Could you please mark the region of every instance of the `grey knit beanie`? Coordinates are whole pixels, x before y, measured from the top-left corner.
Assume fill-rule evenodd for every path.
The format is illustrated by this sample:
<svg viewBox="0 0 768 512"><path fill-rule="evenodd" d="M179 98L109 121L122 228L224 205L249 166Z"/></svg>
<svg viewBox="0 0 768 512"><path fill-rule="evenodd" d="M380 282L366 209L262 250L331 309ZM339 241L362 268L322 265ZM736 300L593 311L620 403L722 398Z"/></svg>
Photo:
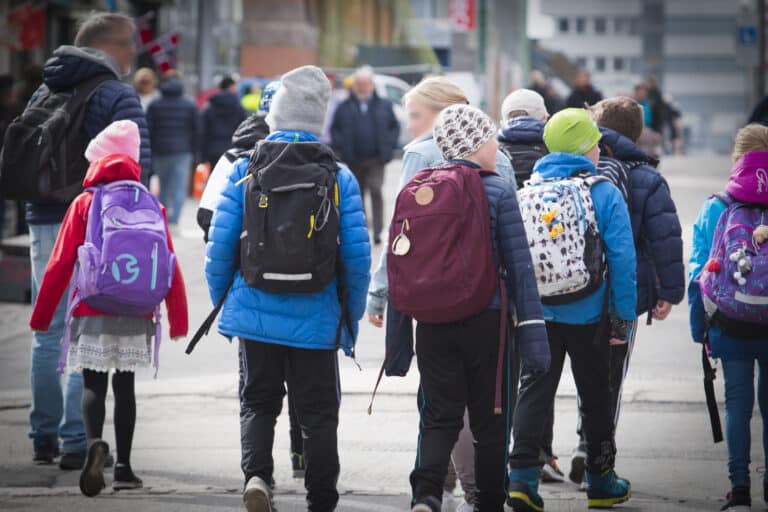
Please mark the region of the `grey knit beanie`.
<svg viewBox="0 0 768 512"><path fill-rule="evenodd" d="M281 79L282 86L275 94L266 121L272 131L287 130L306 131L319 136L323 131L330 91L330 83L323 71L315 66L302 66L283 75Z"/></svg>
<svg viewBox="0 0 768 512"><path fill-rule="evenodd" d="M491 119L482 111L472 106L461 104L456 104L448 107L440 112L433 129L433 136L445 160L462 159L476 152L482 145L495 136L496 129Z"/></svg>

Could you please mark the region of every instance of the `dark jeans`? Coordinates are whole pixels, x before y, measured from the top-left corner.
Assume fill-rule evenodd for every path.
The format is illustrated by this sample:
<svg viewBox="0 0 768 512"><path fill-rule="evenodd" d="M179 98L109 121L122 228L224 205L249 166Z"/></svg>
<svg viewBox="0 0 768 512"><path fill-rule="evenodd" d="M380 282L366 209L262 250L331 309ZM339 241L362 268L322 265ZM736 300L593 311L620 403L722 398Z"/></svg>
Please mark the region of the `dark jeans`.
<svg viewBox="0 0 768 512"><path fill-rule="evenodd" d="M308 510L315 512L333 511L338 501L336 486L340 469L337 444L337 434L340 394L336 350L311 350L240 339L240 367L242 381L240 386L241 464L246 482L255 475L268 484L272 479L274 467L272 453L276 420L281 412L286 382L293 395L297 418L303 437L304 455L306 463L305 484L307 491Z"/></svg>
<svg viewBox="0 0 768 512"><path fill-rule="evenodd" d="M351 170L355 176L360 187L361 196L365 205L365 194L367 190L370 196L372 212L373 233L377 236L381 234L384 226L383 221L383 205L382 190L385 164L376 158L348 164Z"/></svg>
<svg viewBox="0 0 768 512"><path fill-rule="evenodd" d="M135 402L134 373L128 372L114 371L112 378L112 387L115 401L114 412L114 424L116 439L117 463L129 465L136 419L136 406ZM82 373L83 379L82 414L88 442L102 438L105 415L105 402L108 389L109 373L84 369Z"/></svg>
<svg viewBox="0 0 768 512"><path fill-rule="evenodd" d="M635 321L632 326L632 330L627 343L622 345L608 346L610 361L609 371L611 416L614 422L614 432L618 425L623 387L623 383L627 373L639 322ZM547 458L554 456L553 450L554 406L553 402L550 416L543 432L542 451ZM583 419L579 413L576 432L579 438L578 450L586 452L587 448L583 426ZM581 400L577 397L580 406Z"/></svg>
<svg viewBox="0 0 768 512"><path fill-rule="evenodd" d="M551 366L548 373L538 376L522 376L513 425L514 446L510 459L510 466L520 469L540 465L540 449L542 442L542 429L547 426L564 364L566 354L570 357L572 370L578 393L582 400L580 408L587 442L587 468L590 473L601 474L613 468L615 459L614 429L612 415L611 395L609 387L609 350L607 330L598 344L594 340L599 324L577 325L546 322L551 356Z"/></svg>
<svg viewBox="0 0 768 512"><path fill-rule="evenodd" d="M436 504L441 499L450 455L463 424L464 410L468 407L470 426L474 439L475 453L476 489L475 510L501 512L506 496L506 464L509 439L511 368L509 343L504 358L502 409L501 414L494 414L494 401L499 343L499 310L489 310L463 321L447 324L434 324L418 323L416 333L416 351L420 377L420 388L417 402L421 416L416 464L410 478L415 503L429 503L437 511Z"/></svg>

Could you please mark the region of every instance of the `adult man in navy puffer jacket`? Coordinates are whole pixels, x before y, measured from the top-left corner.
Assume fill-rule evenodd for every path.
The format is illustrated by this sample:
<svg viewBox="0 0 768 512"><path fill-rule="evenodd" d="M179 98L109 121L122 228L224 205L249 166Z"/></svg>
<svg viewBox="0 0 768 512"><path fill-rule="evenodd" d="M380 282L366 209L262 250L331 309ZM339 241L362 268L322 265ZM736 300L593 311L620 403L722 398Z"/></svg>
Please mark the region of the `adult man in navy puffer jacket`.
<svg viewBox="0 0 768 512"><path fill-rule="evenodd" d="M150 171L150 151L147 126L138 96L132 87L118 80L128 74L135 58L135 25L130 17L113 13L99 13L91 16L83 23L76 36L74 46L63 46L57 49L43 69L43 86L29 99L32 106L47 89L68 89L97 75L108 74L114 78L100 84L86 105L83 128L91 139L114 121L126 119L133 121L140 127L142 180L146 185ZM48 332L34 332L31 375L32 389L32 405L30 415L30 436L33 440L36 462L49 465L59 453L59 438L61 438L63 455L60 462L61 469L81 469L85 459L86 441L81 414L82 378L79 373L70 373L64 397L57 369L63 333L66 301L61 300ZM34 302L60 226L68 205L26 204L26 219L30 227L32 283L32 302Z"/></svg>
<svg viewBox="0 0 768 512"><path fill-rule="evenodd" d="M666 181L656 168L658 161L647 155L635 144L643 128L642 107L628 96L602 100L591 109L592 118L601 128L601 157L597 167L598 173L608 178L618 187L628 204L637 257L637 316L647 315L647 325L652 319L665 320L673 305L680 303L684 297L686 281L683 259L683 245L680 221ZM633 348L638 322L634 321L627 344L611 346L611 373L610 377L614 422L618 425L622 387ZM574 458L578 458L584 450L584 438L579 420L580 449L574 451ZM570 470L572 479L579 480L578 469L574 474L574 469L582 466L577 459ZM551 436L548 445L551 451Z"/></svg>

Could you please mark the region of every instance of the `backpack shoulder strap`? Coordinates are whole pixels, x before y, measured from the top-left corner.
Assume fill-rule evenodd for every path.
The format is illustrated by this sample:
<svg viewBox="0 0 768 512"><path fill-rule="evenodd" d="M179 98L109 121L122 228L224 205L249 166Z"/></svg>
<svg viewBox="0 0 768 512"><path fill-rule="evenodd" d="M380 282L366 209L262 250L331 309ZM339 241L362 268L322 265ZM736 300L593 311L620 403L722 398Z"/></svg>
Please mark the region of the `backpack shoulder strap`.
<svg viewBox="0 0 768 512"><path fill-rule="evenodd" d="M702 345L702 363L704 375L703 379L707 408L709 414L714 443L720 443L723 439L722 429L714 387L714 381L716 378L716 371L711 365L707 351L706 343Z"/></svg>
<svg viewBox="0 0 768 512"><path fill-rule="evenodd" d="M727 207L729 207L736 202L734 198L729 193L725 191L720 192L716 193L709 197L720 199L719 200Z"/></svg>
<svg viewBox="0 0 768 512"><path fill-rule="evenodd" d="M103 192L103 187L99 186L92 186L85 189L86 192L91 192L92 196L87 218L86 232L85 241L93 244L99 246L101 245L101 232L97 229L98 219L101 213L101 200Z"/></svg>
<svg viewBox="0 0 768 512"><path fill-rule="evenodd" d="M102 83L111 80L116 80L114 75L103 73L92 77L76 85L72 89L72 96L67 102L65 108L70 114L77 112L87 103Z"/></svg>

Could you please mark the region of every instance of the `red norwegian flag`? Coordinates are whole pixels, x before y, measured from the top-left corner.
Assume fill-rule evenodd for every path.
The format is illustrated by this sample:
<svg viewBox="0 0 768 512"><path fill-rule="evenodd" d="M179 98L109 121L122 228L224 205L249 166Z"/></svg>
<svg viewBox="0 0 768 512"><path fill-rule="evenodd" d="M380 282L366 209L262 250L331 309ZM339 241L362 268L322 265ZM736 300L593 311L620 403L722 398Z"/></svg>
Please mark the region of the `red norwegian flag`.
<svg viewBox="0 0 768 512"><path fill-rule="evenodd" d="M151 11L135 19L136 20L138 45L139 49L143 49L154 40L154 32L152 28L152 21L155 16L155 12Z"/></svg>
<svg viewBox="0 0 768 512"><path fill-rule="evenodd" d="M28 50L42 48L45 46L45 7L41 6L37 8L33 8L30 4L23 4L23 5L7 14L7 24L15 34L14 46L19 49Z"/></svg>
<svg viewBox="0 0 768 512"><path fill-rule="evenodd" d="M177 68L177 50L180 38L180 33L176 31L164 35L150 43L149 47L149 51L153 58L156 65L162 76L166 71Z"/></svg>

